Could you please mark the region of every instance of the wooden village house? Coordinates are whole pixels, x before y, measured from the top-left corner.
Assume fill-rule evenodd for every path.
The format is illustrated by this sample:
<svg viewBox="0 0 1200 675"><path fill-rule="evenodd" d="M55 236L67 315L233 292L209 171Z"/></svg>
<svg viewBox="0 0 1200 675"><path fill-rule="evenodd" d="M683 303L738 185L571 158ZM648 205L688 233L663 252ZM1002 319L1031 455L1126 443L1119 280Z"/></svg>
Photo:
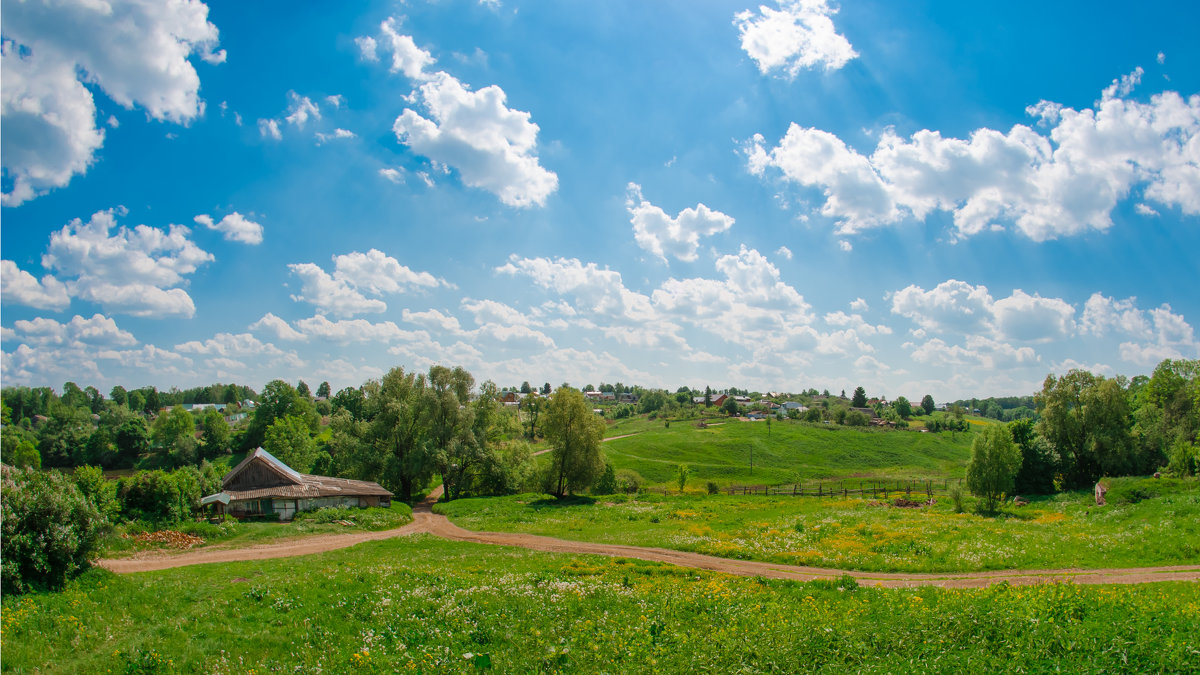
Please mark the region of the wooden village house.
<svg viewBox="0 0 1200 675"><path fill-rule="evenodd" d="M390 500L393 494L375 482L302 474L294 470L262 448L258 448L222 478L222 492L204 497L201 501L202 506L213 505L218 514L229 514L237 518L277 514L280 521L290 521L297 511L305 511L334 506L371 507L390 507Z"/></svg>

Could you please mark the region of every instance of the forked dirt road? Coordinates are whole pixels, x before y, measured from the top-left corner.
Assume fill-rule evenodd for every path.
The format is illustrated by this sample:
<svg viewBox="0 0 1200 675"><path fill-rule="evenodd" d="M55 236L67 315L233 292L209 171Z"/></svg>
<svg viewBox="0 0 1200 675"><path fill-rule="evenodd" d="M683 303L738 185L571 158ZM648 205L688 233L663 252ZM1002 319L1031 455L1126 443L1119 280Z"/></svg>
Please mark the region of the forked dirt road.
<svg viewBox="0 0 1200 675"><path fill-rule="evenodd" d="M1200 565L1141 568L1080 570L1066 569L917 574L850 571L728 559L700 554L657 548L572 541L528 534L469 531L452 524L446 517L432 512L431 507L443 493L439 487L413 509L414 522L399 528L385 531L336 535L319 535L298 540L240 548L216 548L172 554L154 553L122 559L100 560L99 565L118 573L149 571L199 564L300 556L343 548L365 542L423 533L457 541L517 547L557 553L602 555L638 559L736 575L798 580L830 579L848 575L855 578L859 584L891 587L936 586L958 588L980 587L1002 582L1019 585L1069 581L1078 584L1131 584L1161 581L1200 581Z"/></svg>

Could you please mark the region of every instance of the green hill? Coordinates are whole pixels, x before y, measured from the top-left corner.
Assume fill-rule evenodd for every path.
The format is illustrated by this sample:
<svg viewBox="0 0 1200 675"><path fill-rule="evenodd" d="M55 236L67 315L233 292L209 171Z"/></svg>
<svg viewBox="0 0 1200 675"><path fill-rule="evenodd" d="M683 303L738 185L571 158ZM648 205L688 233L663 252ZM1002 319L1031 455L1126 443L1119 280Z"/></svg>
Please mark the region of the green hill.
<svg viewBox="0 0 1200 675"><path fill-rule="evenodd" d="M670 483L679 464L688 464L693 479L709 480L724 484L785 484L816 479L862 478L938 478L961 477L969 460L972 433L924 433L913 431L854 428L775 421L771 423L728 420L701 428L694 422L674 422L670 425L637 423L613 428L609 436L635 432L632 436L610 440L603 445L607 457L616 469L632 469L652 483ZM750 472L751 453L754 467Z"/></svg>

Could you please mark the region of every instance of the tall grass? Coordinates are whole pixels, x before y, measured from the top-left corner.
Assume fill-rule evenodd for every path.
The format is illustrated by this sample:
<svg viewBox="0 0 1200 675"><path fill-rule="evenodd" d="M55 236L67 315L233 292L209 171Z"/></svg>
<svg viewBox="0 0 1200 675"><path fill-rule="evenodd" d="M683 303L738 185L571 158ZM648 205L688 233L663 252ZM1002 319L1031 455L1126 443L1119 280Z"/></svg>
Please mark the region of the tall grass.
<svg viewBox="0 0 1200 675"><path fill-rule="evenodd" d="M958 591L929 588L894 590L860 587L848 580L805 583L739 578L631 560L547 554L416 537L378 542L306 558L210 565L119 577L97 570L70 584L65 592L3 599L4 670L52 673L477 672L681 673L686 672L1051 672L1182 672L1194 670L1200 643L1200 583L1169 583L1130 587L1032 586Z"/></svg>

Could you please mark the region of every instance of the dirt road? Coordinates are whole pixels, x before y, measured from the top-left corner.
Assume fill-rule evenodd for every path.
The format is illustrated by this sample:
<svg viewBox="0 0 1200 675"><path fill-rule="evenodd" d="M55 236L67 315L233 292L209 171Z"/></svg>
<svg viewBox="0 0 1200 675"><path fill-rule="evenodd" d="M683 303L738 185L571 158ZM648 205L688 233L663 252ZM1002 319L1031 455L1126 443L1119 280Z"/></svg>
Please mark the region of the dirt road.
<svg viewBox="0 0 1200 675"><path fill-rule="evenodd" d="M889 587L937 586L959 588L981 587L1002 582L1018 585L1065 581L1081 584L1129 584L1176 580L1200 581L1200 565L1142 568L1081 570L1071 569L918 574L848 571L729 559L667 549L572 541L528 534L469 531L452 524L446 517L432 512L431 508L443 493L439 487L413 509L414 521L403 527L385 531L336 535L320 535L292 541L234 549L209 549L172 554L153 553L125 559L100 560L99 565L118 573L149 571L197 564L300 556L338 549L364 542L420 533L426 533L446 539L475 543L510 546L557 553L601 555L639 559L743 576L756 576L803 581L853 576L859 584Z"/></svg>

